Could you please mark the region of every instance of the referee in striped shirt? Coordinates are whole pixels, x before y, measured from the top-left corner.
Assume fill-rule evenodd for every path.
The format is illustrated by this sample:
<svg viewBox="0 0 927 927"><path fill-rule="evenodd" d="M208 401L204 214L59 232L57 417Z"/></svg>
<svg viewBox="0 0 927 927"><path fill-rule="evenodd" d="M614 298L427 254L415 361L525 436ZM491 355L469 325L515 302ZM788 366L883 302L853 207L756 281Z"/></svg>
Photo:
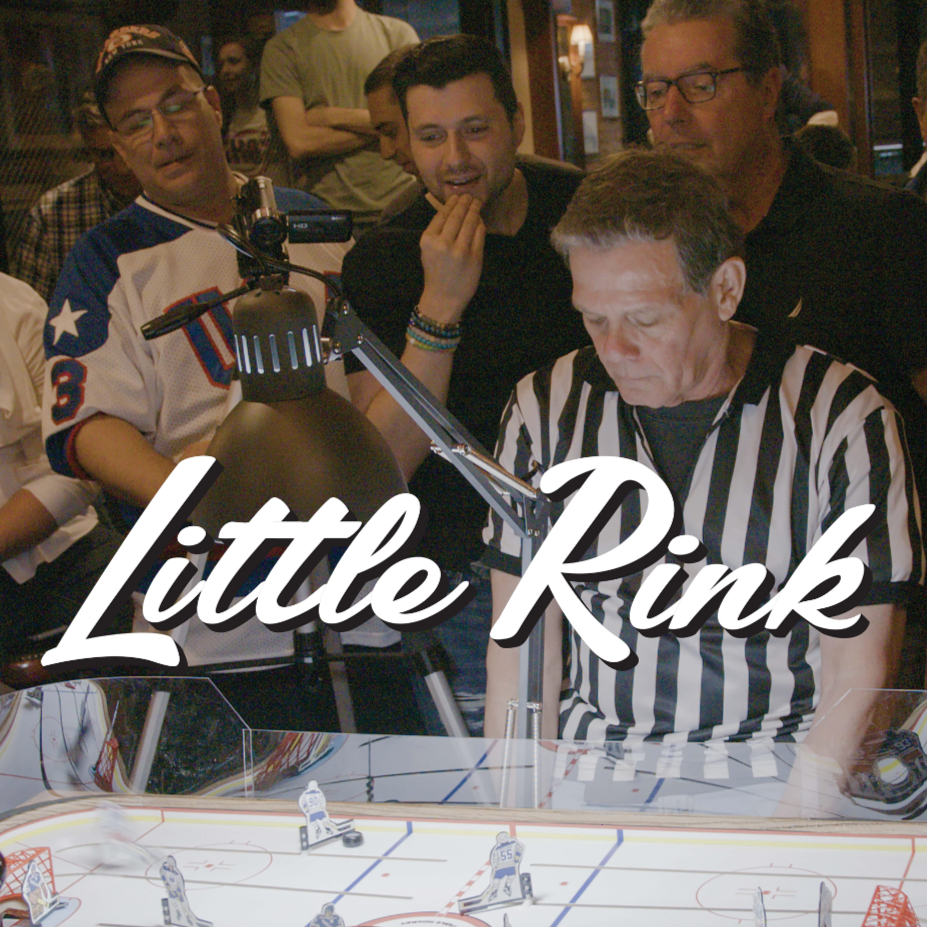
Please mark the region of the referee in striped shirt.
<svg viewBox="0 0 927 927"><path fill-rule="evenodd" d="M578 457L619 455L643 463L666 481L683 512L683 533L702 539L707 562L735 568L761 562L775 577L771 595L778 592L821 534L845 509L865 503L875 504L879 520L854 553L872 569L872 587L860 607L870 624L862 635L846 639L823 635L801 619L785 638L762 632L746 639L723 633L714 614L694 636L644 637L628 623L630 604L645 575L573 584L590 613L638 653L636 667L618 671L599 661L580 637L572 631L568 686L556 704L563 672L560 642L562 618L555 602L547 611L544 734L574 740L643 738L669 742L761 739L804 742L828 763L844 765L872 723L872 705L863 699L819 730L815 724L852 688L891 687L898 667L906 600L925 573L918 512L902 421L869 377L815 349L773 338L732 320L745 286L743 239L716 181L673 153L629 149L586 178L552 236L571 268L574 302L594 343L519 382L501 424L498 457L506 468L535 483L551 466ZM494 619L500 615L519 580L519 543L494 514L485 535L492 574ZM489 642L486 736L501 736L507 699L517 695L518 653ZM598 556L628 537L641 520L642 492L632 492L584 556Z"/></svg>

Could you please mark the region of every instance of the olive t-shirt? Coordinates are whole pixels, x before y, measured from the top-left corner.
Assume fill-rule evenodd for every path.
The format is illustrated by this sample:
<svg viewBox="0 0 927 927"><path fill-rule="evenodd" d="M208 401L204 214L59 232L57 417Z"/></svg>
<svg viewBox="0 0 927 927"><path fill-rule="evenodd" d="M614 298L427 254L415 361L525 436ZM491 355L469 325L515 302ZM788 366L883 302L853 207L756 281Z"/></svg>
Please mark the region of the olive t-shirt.
<svg viewBox="0 0 927 927"><path fill-rule="evenodd" d="M395 49L418 41L418 35L410 25L398 19L376 15L359 10L351 24L343 31L330 31L318 27L307 16L268 41L264 49L261 67L260 99L267 104L276 97L286 96L300 98L307 109L319 106L366 108L363 86L368 75L385 56ZM375 146L337 155L303 158L294 164L293 185L320 197L333 208L354 210L358 219L375 219L390 199L415 181L393 162L384 161Z"/></svg>

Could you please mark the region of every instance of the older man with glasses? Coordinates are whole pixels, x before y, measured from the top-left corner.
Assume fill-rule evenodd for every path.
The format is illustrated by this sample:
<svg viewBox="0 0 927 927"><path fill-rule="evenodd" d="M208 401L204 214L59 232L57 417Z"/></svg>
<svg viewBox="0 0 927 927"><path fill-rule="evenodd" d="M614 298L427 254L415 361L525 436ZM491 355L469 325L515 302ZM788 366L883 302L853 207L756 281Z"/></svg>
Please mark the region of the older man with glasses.
<svg viewBox="0 0 927 927"><path fill-rule="evenodd" d="M98 481L131 524L184 455L204 450L223 415L235 366L229 306L216 306L186 328L155 343L144 342L140 327L173 306L205 300L241 286L236 250L219 236L216 226L233 218L235 195L245 178L232 172L225 158L218 93L206 83L193 54L177 36L159 25L137 25L118 29L108 37L96 64L95 91L101 109L113 131L114 145L142 184L143 194L125 211L95 229L79 242L67 259L51 304L45 331L47 368L43 415L47 454L56 471ZM285 655L292 642L253 621L237 630L217 635L194 623L186 647L189 663L213 664L248 657L268 660ZM253 715L242 709L247 721L263 726L331 728L334 721L275 711L286 682L273 670L242 674L240 691L252 697ZM325 273L339 274L345 245L312 244L290 247L295 262ZM283 210L323 205L314 197L292 191L278 191L278 206ZM294 275L293 286L305 286L319 308L325 304L324 284Z"/></svg>
<svg viewBox="0 0 927 927"><path fill-rule="evenodd" d="M927 278L922 266L927 248L927 203L853 175L816 164L799 146L780 136L776 121L782 77L777 37L763 0L654 0L643 23L642 78L636 89L658 147L673 150L715 176L726 193L734 219L746 234L747 285L736 318L761 329L786 330L795 340L816 346L870 373L903 416L922 502L927 488ZM910 649L907 683L920 688L924 682L922 645Z"/></svg>

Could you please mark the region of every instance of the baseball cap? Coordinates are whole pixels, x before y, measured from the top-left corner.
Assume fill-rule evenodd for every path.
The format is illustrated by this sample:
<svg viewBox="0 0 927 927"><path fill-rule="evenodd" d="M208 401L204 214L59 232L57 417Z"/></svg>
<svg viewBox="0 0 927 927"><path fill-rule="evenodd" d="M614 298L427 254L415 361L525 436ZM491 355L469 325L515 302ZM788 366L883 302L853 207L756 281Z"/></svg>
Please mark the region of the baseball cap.
<svg viewBox="0 0 927 927"><path fill-rule="evenodd" d="M133 54L151 55L190 65L202 77L200 66L185 42L164 26L151 24L125 26L114 30L107 38L97 59L94 71L94 93L102 111L107 87L118 63Z"/></svg>

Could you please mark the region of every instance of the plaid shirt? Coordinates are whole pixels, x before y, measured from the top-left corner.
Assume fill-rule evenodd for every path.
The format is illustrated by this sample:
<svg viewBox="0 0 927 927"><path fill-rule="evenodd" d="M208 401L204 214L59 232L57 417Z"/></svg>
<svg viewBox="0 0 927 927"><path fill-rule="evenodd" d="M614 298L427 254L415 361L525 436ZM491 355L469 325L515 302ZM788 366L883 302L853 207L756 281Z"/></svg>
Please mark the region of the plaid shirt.
<svg viewBox="0 0 927 927"><path fill-rule="evenodd" d="M89 171L63 183L43 194L23 222L19 241L12 258L11 274L26 282L48 302L51 297L66 256L82 235L123 208L123 203L101 185L94 168Z"/></svg>

